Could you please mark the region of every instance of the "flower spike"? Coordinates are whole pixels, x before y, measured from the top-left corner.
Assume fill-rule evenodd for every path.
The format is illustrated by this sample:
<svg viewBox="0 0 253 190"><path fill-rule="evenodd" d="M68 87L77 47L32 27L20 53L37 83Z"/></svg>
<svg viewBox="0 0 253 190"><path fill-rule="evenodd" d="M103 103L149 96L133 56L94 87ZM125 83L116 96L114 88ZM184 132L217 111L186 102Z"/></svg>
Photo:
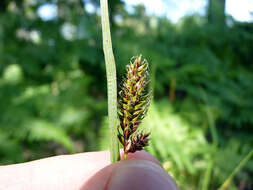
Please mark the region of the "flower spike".
<svg viewBox="0 0 253 190"><path fill-rule="evenodd" d="M145 116L151 101L151 92L146 92L146 88L149 82L147 79L148 77L148 64L146 60L142 60L142 55L134 57L130 60L130 64L126 66L127 73L122 85L121 91L119 92L119 96L120 96L118 105L119 109L118 115L120 120L120 127L118 137L120 141L124 148L124 156L126 159L126 155L130 152L134 153L133 152L141 150L148 145L149 137L150 133L143 133L138 130L142 120Z"/></svg>

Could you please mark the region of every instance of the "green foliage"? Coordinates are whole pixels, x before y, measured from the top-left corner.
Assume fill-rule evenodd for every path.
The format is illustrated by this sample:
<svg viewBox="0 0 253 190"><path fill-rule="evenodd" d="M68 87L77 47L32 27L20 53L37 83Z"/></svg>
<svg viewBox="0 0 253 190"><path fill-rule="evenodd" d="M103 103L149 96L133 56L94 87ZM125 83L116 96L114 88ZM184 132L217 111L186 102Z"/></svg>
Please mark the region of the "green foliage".
<svg viewBox="0 0 253 190"><path fill-rule="evenodd" d="M147 127L151 128L152 133L151 134L152 141L150 147L148 147L148 151L157 156L162 162L164 166L171 174L177 181L181 188L186 187L197 187L199 182L199 176L205 169L207 165L207 161L206 157L209 151L210 146L206 140L205 135L201 127L192 125L177 114L173 111L173 107L166 101L162 101L157 104L152 103L148 116L143 125Z"/></svg>
<svg viewBox="0 0 253 190"><path fill-rule="evenodd" d="M28 140L33 141L53 141L57 142L67 148L70 152L74 152L74 147L72 142L65 132L65 131L60 128L58 128L52 124L44 121L36 120L35 121L31 121L26 125L31 126L32 126L30 132L29 137L28 135Z"/></svg>
<svg viewBox="0 0 253 190"><path fill-rule="evenodd" d="M207 18L196 15L188 16L173 24L165 18L146 15L144 8L140 6L135 8L132 13L128 13L122 1L111 1L112 41L115 55L119 84L129 59L134 55L141 54L149 60L151 84L153 89L154 101L143 125L152 128L150 152L160 160L164 166L175 178L182 189L202 189L204 178L208 189L217 189L231 173L237 165L253 146L252 128L253 124L253 90L252 86L253 76L252 56L253 48L253 23L239 23L227 17L227 26L208 22ZM0 163L4 164L22 162L59 154L104 149L108 149L106 116L107 112L105 67L103 57L100 19L97 13L88 13L85 8L86 1L67 1L59 7L59 14L51 20L42 20L38 15L38 8L46 3L55 3L51 1L10 1L0 4L0 138ZM251 159L235 177L230 188L237 189L239 185L245 184L245 189L252 187L253 164ZM92 0L93 6L98 7L98 0ZM217 143L213 140L217 135Z"/></svg>
<svg viewBox="0 0 253 190"><path fill-rule="evenodd" d="M210 184L208 189L216 189L223 183L233 170L249 151L252 149L250 143L245 144L244 142L240 142L238 139L234 138L228 141L224 147L215 148L206 139L203 126L196 125L193 121L189 121L185 120L183 114L175 112L171 104L169 104L165 99L156 103L152 103L148 116L143 124L146 127L151 128L152 133L151 134L152 139L151 144L146 150L156 156L162 162L164 167L176 179L181 189L200 189L201 185L204 181L204 176L207 169L209 166L211 160L212 162L211 168L213 172L210 177ZM250 178L245 170L236 175L238 180L244 180L248 183L250 182ZM252 160L247 163L245 167L251 170L253 164ZM233 182L230 186L231 189L237 189L236 185ZM202 118L203 122L207 119L206 118Z"/></svg>

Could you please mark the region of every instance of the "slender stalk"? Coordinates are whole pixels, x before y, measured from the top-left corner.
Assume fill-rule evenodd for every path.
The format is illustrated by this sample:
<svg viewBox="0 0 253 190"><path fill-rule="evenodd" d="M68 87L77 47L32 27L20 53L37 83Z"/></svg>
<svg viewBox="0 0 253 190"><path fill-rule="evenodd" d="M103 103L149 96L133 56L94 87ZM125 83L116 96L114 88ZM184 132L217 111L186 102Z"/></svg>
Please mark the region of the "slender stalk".
<svg viewBox="0 0 253 190"><path fill-rule="evenodd" d="M207 118L208 126L210 130L212 138L212 151L210 154L209 158L208 167L206 171L205 172L203 181L201 190L207 190L211 179L212 171L213 173L214 161L214 153L217 151L218 145L219 144L217 132L215 124L215 118L214 120L213 115L210 110L210 109L207 105L208 102L206 94L202 88L201 93L201 94L203 98L204 102L206 106L205 105L205 110L204 110L206 114Z"/></svg>
<svg viewBox="0 0 253 190"><path fill-rule="evenodd" d="M250 159L253 155L253 148L246 156L238 165L230 175L221 186L219 189L220 190L226 190L229 186L234 177L242 168Z"/></svg>
<svg viewBox="0 0 253 190"><path fill-rule="evenodd" d="M203 183L202 184L202 188L200 189L204 190L208 190L208 187L210 182L212 171L214 164L214 162L212 158L209 158L208 166L204 175Z"/></svg>
<svg viewBox="0 0 253 190"><path fill-rule="evenodd" d="M108 4L107 0L100 0L101 8L101 21L102 25L103 41L103 47L105 59L106 67L107 84L108 102L108 115L109 119L110 137L110 153L111 163L117 162L120 158L119 151L118 139L117 134L118 134L117 127L117 93L116 74L116 70L114 57L112 47L111 37L110 30L109 17L108 8Z"/></svg>
<svg viewBox="0 0 253 190"><path fill-rule="evenodd" d="M127 153L124 153L124 160L127 160Z"/></svg>
<svg viewBox="0 0 253 190"><path fill-rule="evenodd" d="M214 119L212 114L209 108L207 106L205 109L207 117L208 125L210 129L212 138L212 152L210 154L208 165L208 167L205 173L202 186L202 190L207 190L211 179L212 172L214 165L214 154L217 150L218 144L218 137L217 133Z"/></svg>

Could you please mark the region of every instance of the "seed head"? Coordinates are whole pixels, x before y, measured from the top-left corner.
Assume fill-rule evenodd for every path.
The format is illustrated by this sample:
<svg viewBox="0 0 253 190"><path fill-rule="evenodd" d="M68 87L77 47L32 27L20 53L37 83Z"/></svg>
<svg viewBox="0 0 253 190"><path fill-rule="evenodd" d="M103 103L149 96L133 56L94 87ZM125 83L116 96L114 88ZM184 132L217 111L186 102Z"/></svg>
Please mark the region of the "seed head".
<svg viewBox="0 0 253 190"><path fill-rule="evenodd" d="M121 91L119 93L120 98L119 99L119 113L118 113L120 121L120 127L122 132L119 131L118 137L121 143L124 147L125 155L129 152L134 152L138 150L142 150L146 146L148 145L149 137L150 133L143 134L143 132L139 132L138 129L142 119L144 118L147 112L150 103L151 97L151 93L145 91L148 83L147 76L148 78L148 64L146 60L142 60L142 56L137 56L130 59L130 64L126 66L127 73L122 85Z"/></svg>

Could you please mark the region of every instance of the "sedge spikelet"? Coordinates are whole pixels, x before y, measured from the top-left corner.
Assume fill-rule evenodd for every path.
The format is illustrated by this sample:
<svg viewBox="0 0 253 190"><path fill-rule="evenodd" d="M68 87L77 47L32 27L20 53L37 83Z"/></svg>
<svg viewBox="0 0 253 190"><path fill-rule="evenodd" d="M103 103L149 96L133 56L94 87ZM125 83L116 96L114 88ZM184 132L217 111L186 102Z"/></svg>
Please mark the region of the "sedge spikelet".
<svg viewBox="0 0 253 190"><path fill-rule="evenodd" d="M147 112L150 103L151 97L151 93L145 91L148 83L147 77L148 79L148 64L146 60L142 60L142 56L137 56L130 59L130 64L126 66L127 73L122 85L121 91L119 93L120 98L119 99L119 113L120 125L121 131L119 130L118 138L124 148L124 153L125 157L129 152L134 152L140 150L144 147L148 145L149 137L150 133L146 133L140 132L139 128L141 121L145 116Z"/></svg>

